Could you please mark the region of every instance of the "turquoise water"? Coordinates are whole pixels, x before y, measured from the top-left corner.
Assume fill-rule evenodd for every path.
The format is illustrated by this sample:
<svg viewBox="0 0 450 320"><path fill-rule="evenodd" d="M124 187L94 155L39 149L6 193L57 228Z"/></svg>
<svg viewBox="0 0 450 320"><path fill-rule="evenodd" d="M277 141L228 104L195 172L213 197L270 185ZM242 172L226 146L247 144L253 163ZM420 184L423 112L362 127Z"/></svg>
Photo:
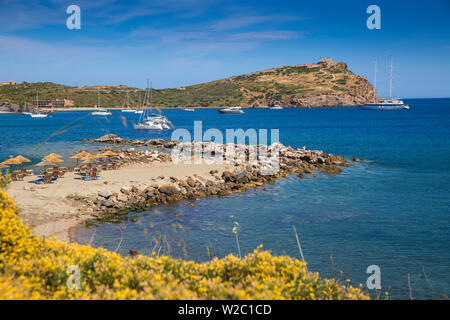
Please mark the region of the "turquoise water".
<svg viewBox="0 0 450 320"><path fill-rule="evenodd" d="M343 280L351 279L353 284L366 283L368 266L374 264L380 266L382 292L389 291L392 298L409 298L408 277L410 273L412 291L415 298L441 298L450 292L449 216L450 210L450 99L417 99L407 101L412 109L408 111L361 111L355 108L295 109L275 110L248 110L242 115L221 115L215 110L198 110L192 113L175 110L164 111L176 127L192 130L194 120L202 120L204 129L217 128L223 131L228 128L279 128L281 142L287 145L317 149L351 158L355 156L370 160L348 168L338 176L321 175L300 180L293 176L279 180L272 185L227 197L211 197L193 201L184 201L157 207L147 212L129 214L137 218L136 222L128 221L118 224L101 224L89 229L84 227L78 230L78 241L115 250L123 233L123 241L118 251L126 255L130 249L149 254L154 247L154 239L167 239L171 256L200 261L208 260L212 256L222 257L230 253L237 254L236 238L232 231L235 220L239 223L239 243L243 254L251 251L260 244L276 253L300 257L292 227L296 227L309 269L328 277L334 276ZM113 133L126 138L170 138L170 132L154 133L136 131L130 126L135 115L124 115L116 111L109 120L90 117L87 112L60 112L47 119L34 119L21 115L0 115L1 127L0 159L20 153L37 162L45 154L55 152L67 155L85 145L79 142L83 138L94 138L107 133ZM46 138L60 130L64 131L42 144ZM69 127L61 128L76 119Z"/></svg>

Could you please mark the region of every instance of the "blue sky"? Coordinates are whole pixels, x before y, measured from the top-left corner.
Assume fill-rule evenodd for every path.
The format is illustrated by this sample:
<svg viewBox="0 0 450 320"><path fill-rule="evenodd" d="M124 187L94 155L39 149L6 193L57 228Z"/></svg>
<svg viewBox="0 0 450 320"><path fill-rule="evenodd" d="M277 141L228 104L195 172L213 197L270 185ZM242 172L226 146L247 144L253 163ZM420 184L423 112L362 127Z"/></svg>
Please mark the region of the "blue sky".
<svg viewBox="0 0 450 320"><path fill-rule="evenodd" d="M450 0L411 1L351 0L294 1L174 0L141 1L87 0L56 0L38 1L0 0L0 81L15 80L21 82L49 81L71 85L122 84L144 88L148 76L156 88L176 87L209 81L279 66L316 62L320 56L331 56L336 61L345 61L351 70L372 80L374 59L378 60L378 89L381 96L387 95L389 56L394 55L394 95L400 97L450 97ZM76 3L81 9L81 30L67 30L66 25L66 7ZM381 30L369 30L366 26L366 7L376 3L381 9Z"/></svg>

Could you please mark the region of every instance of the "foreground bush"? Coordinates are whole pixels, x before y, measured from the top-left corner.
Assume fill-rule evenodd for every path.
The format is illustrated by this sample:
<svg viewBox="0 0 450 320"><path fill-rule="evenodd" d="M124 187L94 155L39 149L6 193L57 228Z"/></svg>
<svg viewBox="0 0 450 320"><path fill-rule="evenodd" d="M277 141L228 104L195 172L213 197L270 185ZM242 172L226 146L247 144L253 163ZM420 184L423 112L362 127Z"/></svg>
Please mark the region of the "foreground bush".
<svg viewBox="0 0 450 320"><path fill-rule="evenodd" d="M76 244L70 244L54 240L47 240L32 234L31 230L18 220L16 207L4 192L0 191L0 299L368 299L359 289L342 285L333 280L322 279L315 273L307 272L304 263L287 256L274 256L260 248L243 259L239 259L231 255L222 259L214 259L210 262L198 264L190 261L177 260L167 257L124 257L109 251ZM67 281L70 276L67 271L70 265L77 265L81 272L81 290L67 288Z"/></svg>

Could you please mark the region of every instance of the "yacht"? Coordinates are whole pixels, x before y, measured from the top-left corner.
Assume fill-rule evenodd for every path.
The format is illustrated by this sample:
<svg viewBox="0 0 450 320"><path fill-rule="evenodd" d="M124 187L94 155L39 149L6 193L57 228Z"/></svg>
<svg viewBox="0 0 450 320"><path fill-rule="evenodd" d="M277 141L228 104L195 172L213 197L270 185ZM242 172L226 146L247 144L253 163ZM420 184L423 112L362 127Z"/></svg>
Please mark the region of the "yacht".
<svg viewBox="0 0 450 320"><path fill-rule="evenodd" d="M91 113L91 115L98 116L105 116L112 115L112 113L108 111L109 110L103 108L99 108L100 104L100 91L98 88L98 103L96 107L96 110Z"/></svg>
<svg viewBox="0 0 450 320"><path fill-rule="evenodd" d="M145 101L145 106L149 105L148 104L148 99L150 95L150 110L147 108L145 108L139 119L138 123L133 125L134 129L155 130L165 130L170 129L170 121L164 116L160 114L156 114L152 113L151 109L152 101L152 90L151 85L149 86L147 81L147 87ZM150 94L147 92L150 91Z"/></svg>
<svg viewBox="0 0 450 320"><path fill-rule="evenodd" d="M194 112L195 110L194 108L190 107L189 106L189 98L187 88L186 90L186 108L182 109L185 111L190 112Z"/></svg>
<svg viewBox="0 0 450 320"><path fill-rule="evenodd" d="M275 110L282 110L283 108L281 105L277 104L276 104L272 106L268 109Z"/></svg>
<svg viewBox="0 0 450 320"><path fill-rule="evenodd" d="M130 108L129 103L129 92L127 89L127 94L125 103L127 106L126 108L121 110L121 112L126 113L136 113L137 110L133 109Z"/></svg>
<svg viewBox="0 0 450 320"><path fill-rule="evenodd" d="M39 112L39 105L38 94L37 92L36 105L36 112L34 113L25 113L29 115L30 115L31 118L47 118L48 115L45 113L43 113Z"/></svg>
<svg viewBox="0 0 450 320"><path fill-rule="evenodd" d="M221 109L217 110L220 112L218 113L229 114L243 114L244 112L241 108L241 107L236 106L234 107L228 107Z"/></svg>
<svg viewBox="0 0 450 320"><path fill-rule="evenodd" d="M392 74L393 62L393 58L391 55L390 60L390 71L389 94L389 99L384 99L378 102L376 101L372 103L368 103L359 105L360 110L404 110L409 109L409 106L405 104L401 99L396 99L392 98ZM375 59L374 85L374 88L376 88L376 78L377 66L377 62Z"/></svg>

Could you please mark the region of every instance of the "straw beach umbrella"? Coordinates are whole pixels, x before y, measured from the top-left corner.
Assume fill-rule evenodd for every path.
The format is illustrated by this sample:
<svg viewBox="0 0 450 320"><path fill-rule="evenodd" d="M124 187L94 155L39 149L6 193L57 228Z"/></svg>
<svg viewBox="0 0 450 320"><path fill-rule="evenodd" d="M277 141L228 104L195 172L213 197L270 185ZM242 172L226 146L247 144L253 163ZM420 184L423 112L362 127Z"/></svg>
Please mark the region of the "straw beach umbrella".
<svg viewBox="0 0 450 320"><path fill-rule="evenodd" d="M78 162L81 158L81 160L87 156L92 156L91 154L85 151L82 151L77 154L71 157L73 159L77 159L77 165L78 167Z"/></svg>
<svg viewBox="0 0 450 320"><path fill-rule="evenodd" d="M56 158L62 158L62 156L55 153L52 153L48 155L43 158L43 160L46 160Z"/></svg>
<svg viewBox="0 0 450 320"><path fill-rule="evenodd" d="M2 164L7 165L21 165L25 162L31 162L31 160L24 157L20 155L14 158L11 158L3 162L2 163Z"/></svg>
<svg viewBox="0 0 450 320"><path fill-rule="evenodd" d="M50 155L45 157L41 160L55 163L61 163L65 161L61 159L55 155Z"/></svg>

